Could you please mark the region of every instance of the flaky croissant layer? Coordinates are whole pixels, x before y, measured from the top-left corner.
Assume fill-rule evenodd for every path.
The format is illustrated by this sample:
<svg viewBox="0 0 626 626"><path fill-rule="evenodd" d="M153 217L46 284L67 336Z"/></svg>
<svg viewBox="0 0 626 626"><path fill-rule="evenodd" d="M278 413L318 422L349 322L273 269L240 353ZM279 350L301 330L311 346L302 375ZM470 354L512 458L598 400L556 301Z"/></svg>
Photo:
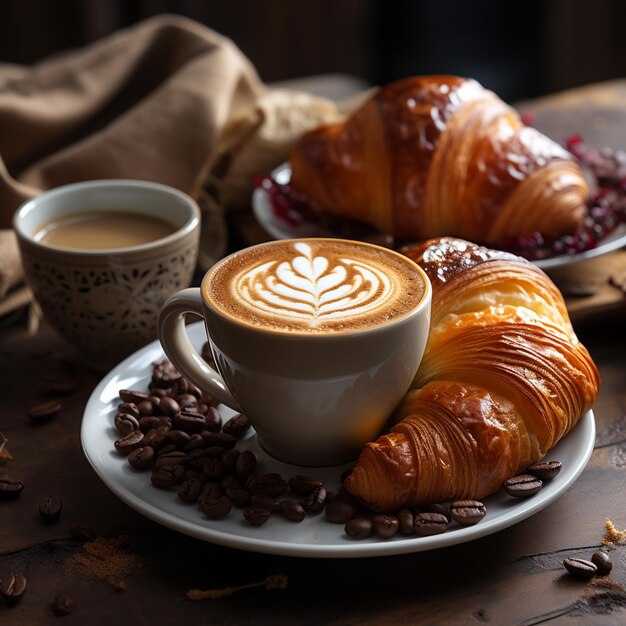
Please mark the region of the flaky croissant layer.
<svg viewBox="0 0 626 626"><path fill-rule="evenodd" d="M516 112L490 91L483 89L476 81L453 76L422 76L401 80L382 88L343 123L322 127L303 135L291 154L292 184L307 195L320 209L337 215L362 221L399 238L416 240L443 235L455 235L475 241L492 242L504 237L526 235L535 232L564 234L572 231L583 222L588 188L580 167L563 148L534 129L524 126Z"/></svg>
<svg viewBox="0 0 626 626"><path fill-rule="evenodd" d="M366 445L346 483L347 490L376 511L392 511L403 507L462 499L480 499L497 490L502 482L543 457L593 405L599 389L599 375L592 358L574 334L561 293L544 273L529 262L509 254L483 248L458 239L441 238L405 251L426 271L433 285L431 329L425 353L410 391L397 409L390 432Z"/></svg>

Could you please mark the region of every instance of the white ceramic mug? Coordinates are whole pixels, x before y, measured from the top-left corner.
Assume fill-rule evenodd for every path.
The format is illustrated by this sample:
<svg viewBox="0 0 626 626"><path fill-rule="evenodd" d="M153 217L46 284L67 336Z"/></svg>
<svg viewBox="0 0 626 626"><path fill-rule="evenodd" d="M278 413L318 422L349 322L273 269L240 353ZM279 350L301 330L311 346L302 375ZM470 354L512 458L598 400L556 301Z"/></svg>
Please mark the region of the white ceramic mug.
<svg viewBox="0 0 626 626"><path fill-rule="evenodd" d="M185 289L166 301L159 317L158 333L166 354L184 376L226 405L247 415L257 434L259 444L274 457L296 465L323 466L339 464L356 458L363 445L378 435L413 380L425 348L430 322L431 286L428 277L416 264L402 256L411 265L417 280L423 281L423 294L418 302L400 318L352 332L318 334L294 333L263 329L224 314L207 296L207 287L222 264L242 254L236 253L214 265L204 277L201 289ZM211 368L192 346L185 330L184 317L188 312L203 318L218 372Z"/></svg>
<svg viewBox="0 0 626 626"><path fill-rule="evenodd" d="M26 278L48 322L69 342L75 346L86 364L95 369L106 371L125 357L155 338L157 317L160 307L169 296L191 283L197 259L200 233L200 211L195 201L185 194L171 187L146 181L132 180L93 180L58 187L24 203L15 213L14 222ZM89 250L56 246L38 240L37 233L47 223L76 214L118 211L160 218L174 225L175 231L166 237L131 247Z"/></svg>

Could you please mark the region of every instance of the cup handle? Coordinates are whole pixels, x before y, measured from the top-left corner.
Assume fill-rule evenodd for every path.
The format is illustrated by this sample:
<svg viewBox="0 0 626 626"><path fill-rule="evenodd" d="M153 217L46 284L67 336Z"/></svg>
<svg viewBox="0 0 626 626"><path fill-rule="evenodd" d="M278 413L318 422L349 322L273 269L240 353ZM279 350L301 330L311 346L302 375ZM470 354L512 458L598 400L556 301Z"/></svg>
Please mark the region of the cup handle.
<svg viewBox="0 0 626 626"><path fill-rule="evenodd" d="M188 379L203 390L209 393L224 404L235 410L240 411L238 403L227 388L223 379L214 369L209 366L192 345L185 328L185 315L189 313L203 318L201 293L199 288L189 288L180 291L169 298L161 308L157 323L157 332L166 355L178 370Z"/></svg>

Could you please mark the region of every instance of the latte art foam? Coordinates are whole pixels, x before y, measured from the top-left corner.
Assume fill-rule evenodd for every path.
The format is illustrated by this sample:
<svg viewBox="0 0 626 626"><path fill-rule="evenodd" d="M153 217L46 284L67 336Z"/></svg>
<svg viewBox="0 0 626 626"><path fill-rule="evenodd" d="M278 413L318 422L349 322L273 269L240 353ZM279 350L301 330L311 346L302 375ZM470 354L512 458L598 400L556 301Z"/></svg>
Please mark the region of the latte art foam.
<svg viewBox="0 0 626 626"><path fill-rule="evenodd" d="M282 319L301 320L314 328L326 320L335 320L354 315L363 314L376 309L393 294L393 287L389 277L381 270L364 262L346 258L338 259L333 266L325 256L314 256L310 244L298 241L293 247L301 254L290 261L277 262L272 261L243 272L233 279L233 289L242 303L254 310L259 310Z"/></svg>
<svg viewBox="0 0 626 626"><path fill-rule="evenodd" d="M425 291L423 280L408 259L377 247L335 240L301 240L295 241L275 242L243 251L229 258L210 273L205 289L206 296L223 312L245 323L274 330L299 331L319 333L358 330L389 321L405 314L419 303Z"/></svg>

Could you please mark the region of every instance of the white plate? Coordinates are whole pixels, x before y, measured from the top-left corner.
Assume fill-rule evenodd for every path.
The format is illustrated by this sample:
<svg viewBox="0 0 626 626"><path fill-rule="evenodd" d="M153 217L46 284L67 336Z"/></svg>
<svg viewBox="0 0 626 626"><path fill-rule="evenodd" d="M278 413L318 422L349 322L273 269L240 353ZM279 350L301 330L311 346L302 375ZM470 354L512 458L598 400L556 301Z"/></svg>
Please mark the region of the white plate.
<svg viewBox="0 0 626 626"><path fill-rule="evenodd" d="M275 239L281 239L299 237L312 237L326 235L316 224L309 222L303 222L296 226L292 226L276 216L273 210L271 200L267 191L261 188L255 188L252 198L252 208L257 219L264 229ZM537 266L544 270L570 265L585 260L609 253L626 245L626 224L620 224L615 230L600 241L597 247L575 254L554 256L546 259L531 261ZM282 184L289 183L291 176L290 164L286 163L275 169L272 174L276 181Z"/></svg>
<svg viewBox="0 0 626 626"><path fill-rule="evenodd" d="M85 409L81 431L83 449L89 462L106 486L125 503L147 517L170 528L200 539L236 548L283 555L314 557L364 557L416 552L454 545L494 533L519 522L543 509L562 495L581 473L592 453L595 437L595 426L592 412L587 413L573 431L554 448L548 457L559 460L564 464L560 474L531 499L518 501L500 492L485 499L488 513L478 525L463 528L452 526L445 534L420 538L397 537L390 540L373 539L357 541L349 539L344 533L341 525L329 524L321 514L307 517L301 524L291 523L274 514L263 527L253 527L246 522L238 509L234 509L226 519L214 521L206 519L196 505L186 505L178 499L175 491L159 490L150 485L148 472L136 472L114 449L113 443L117 437L112 425L120 388L145 389L150 379L151 363L164 357L160 343L156 340L128 358L106 375L93 392ZM324 469L298 468L275 461L256 446L256 438L252 435L239 444L242 448L249 447L258 455L261 471L277 471L287 478L299 473L315 474L331 489L336 488L344 467ZM206 339L202 322L188 326L191 341L199 348Z"/></svg>

